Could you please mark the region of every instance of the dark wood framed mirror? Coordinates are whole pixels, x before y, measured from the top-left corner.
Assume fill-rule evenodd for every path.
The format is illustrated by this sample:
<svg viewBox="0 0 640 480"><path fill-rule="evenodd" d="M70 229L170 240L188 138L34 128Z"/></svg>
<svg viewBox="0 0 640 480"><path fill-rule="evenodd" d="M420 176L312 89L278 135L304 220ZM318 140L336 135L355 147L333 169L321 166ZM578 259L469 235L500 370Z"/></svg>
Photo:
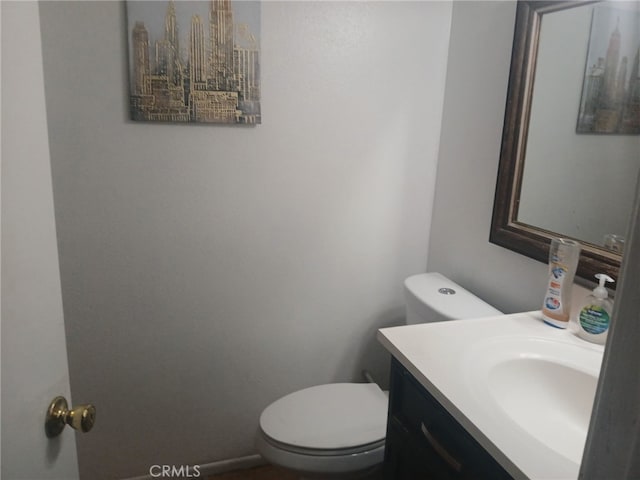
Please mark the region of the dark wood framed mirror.
<svg viewBox="0 0 640 480"><path fill-rule="evenodd" d="M547 264L550 241L555 237L573 238L583 245L577 276L592 282L596 273L605 273L617 279L621 261L624 238L632 204L632 197L627 212L624 206L614 212L620 219L614 227L609 221L613 210L604 211L603 220L593 219L592 224L603 223L603 231L588 235L583 225L565 229L562 218L555 225L533 220L523 214L523 203L536 196L541 219L548 213L566 210L568 215L575 215L575 206L558 203L553 194L546 191L540 175L534 177L532 163L545 152L547 157L559 153L550 167L536 167L545 175L553 176L562 161L571 157L584 157L586 151L609 148L609 142L624 143L624 162L630 164L624 174L633 192L640 167L640 136L632 132L594 132L588 135L580 131L579 120L585 100L587 80L597 65L590 68L588 54L593 47L595 8L612 7L610 2L594 1L539 1L520 0L517 5L516 20L507 100L490 238L491 242ZM547 104L564 102L568 103L559 114L550 109L553 122L541 116ZM567 160L568 179L581 170L581 163L589 163L585 158L576 158L573 164ZM547 138L565 136L561 148L549 151ZM622 63L632 69L633 58L621 57L618 52L617 71ZM579 195L571 195L570 202L587 202L584 190ZM560 128L546 126L541 129L540 124L554 123L557 116L563 122ZM607 246L602 237L617 237L621 243ZM568 65L568 73L558 73L557 65ZM640 81L636 76L636 84L629 83L628 89L640 89ZM584 208L593 218L595 210L587 203ZM584 189L598 189L584 184L584 179L576 178ZM553 27L560 21L572 23L565 27ZM636 39L640 32L622 32ZM618 183L614 183L611 195L617 195ZM611 28L601 28L612 39ZM640 15L640 8L626 15ZM550 44L551 38L557 38L558 45ZM571 148L581 148L579 156ZM528 197L523 192L528 181ZM537 147L533 150L531 145L535 140ZM531 179L524 180L526 171ZM601 57L598 62L610 61ZM532 122L532 114L539 115ZM562 86L563 81L571 85Z"/></svg>

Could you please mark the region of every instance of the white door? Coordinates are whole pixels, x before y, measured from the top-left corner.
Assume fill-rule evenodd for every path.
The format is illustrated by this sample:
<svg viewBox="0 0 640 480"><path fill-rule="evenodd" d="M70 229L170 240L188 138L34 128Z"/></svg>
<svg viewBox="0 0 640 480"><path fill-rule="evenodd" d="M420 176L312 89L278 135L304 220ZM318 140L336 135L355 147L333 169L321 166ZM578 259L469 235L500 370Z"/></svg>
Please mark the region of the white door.
<svg viewBox="0 0 640 480"><path fill-rule="evenodd" d="M57 251L45 103L38 4L34 1L0 1L1 28L2 104L1 225L1 404L2 413L1 434L1 479L6 480L27 479L31 480L78 479L78 471L74 431L67 427L59 437L49 440L44 433L44 418L49 403L55 396L64 395L68 401L70 392Z"/></svg>

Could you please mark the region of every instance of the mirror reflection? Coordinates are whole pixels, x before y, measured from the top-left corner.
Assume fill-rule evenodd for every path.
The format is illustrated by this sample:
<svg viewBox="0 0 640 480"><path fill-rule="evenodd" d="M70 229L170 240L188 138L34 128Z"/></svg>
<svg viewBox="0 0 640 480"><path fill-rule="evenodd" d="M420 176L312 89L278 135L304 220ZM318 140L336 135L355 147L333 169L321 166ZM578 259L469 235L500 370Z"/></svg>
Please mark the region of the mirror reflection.
<svg viewBox="0 0 640 480"><path fill-rule="evenodd" d="M640 166L640 4L636 2L599 2L545 13L541 17L527 137L517 221L616 251L622 251L625 231L629 220L636 180Z"/></svg>

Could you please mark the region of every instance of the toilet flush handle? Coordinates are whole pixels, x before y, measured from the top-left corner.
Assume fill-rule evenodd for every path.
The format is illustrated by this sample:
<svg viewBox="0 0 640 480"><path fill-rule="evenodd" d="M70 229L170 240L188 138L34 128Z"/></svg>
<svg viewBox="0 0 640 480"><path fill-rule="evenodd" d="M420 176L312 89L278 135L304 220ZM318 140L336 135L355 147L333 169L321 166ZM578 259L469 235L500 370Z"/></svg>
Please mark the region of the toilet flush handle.
<svg viewBox="0 0 640 480"><path fill-rule="evenodd" d="M48 438L52 438L58 436L63 430L66 424L74 429L84 433L90 431L94 426L96 414L96 409L94 405L90 404L80 405L70 410L69 411L66 399L61 396L54 398L48 408L45 420L45 433Z"/></svg>

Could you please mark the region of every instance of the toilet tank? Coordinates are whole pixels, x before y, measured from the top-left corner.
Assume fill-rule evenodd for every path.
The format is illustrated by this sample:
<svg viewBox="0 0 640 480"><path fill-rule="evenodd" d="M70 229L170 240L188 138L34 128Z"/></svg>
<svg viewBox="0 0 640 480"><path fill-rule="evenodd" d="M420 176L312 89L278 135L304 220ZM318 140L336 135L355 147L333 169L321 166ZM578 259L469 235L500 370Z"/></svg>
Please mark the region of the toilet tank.
<svg viewBox="0 0 640 480"><path fill-rule="evenodd" d="M501 315L502 313L446 277L438 273L425 273L412 276L406 279L404 283L404 290L406 313L406 324L424 323L467 318L474 318Z"/></svg>

